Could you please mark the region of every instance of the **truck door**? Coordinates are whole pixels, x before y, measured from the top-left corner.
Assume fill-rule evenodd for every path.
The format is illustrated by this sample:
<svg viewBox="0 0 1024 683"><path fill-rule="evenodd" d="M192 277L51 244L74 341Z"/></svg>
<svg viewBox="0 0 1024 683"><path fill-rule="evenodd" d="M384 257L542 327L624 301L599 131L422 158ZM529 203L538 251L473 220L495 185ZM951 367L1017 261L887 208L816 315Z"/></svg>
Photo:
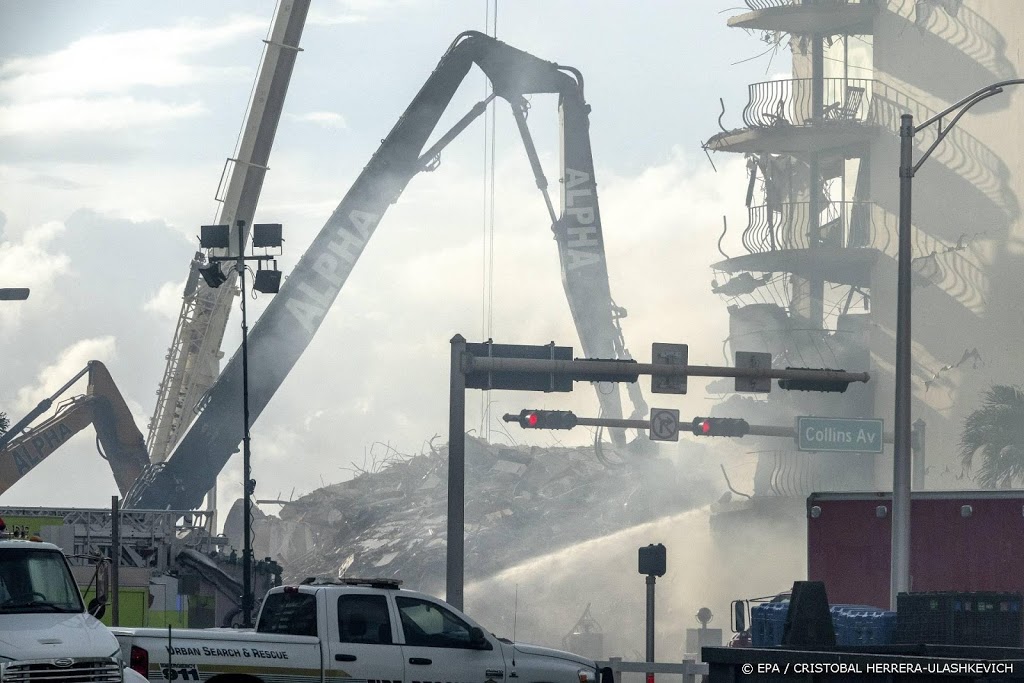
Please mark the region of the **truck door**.
<svg viewBox="0 0 1024 683"><path fill-rule="evenodd" d="M501 649L491 634L483 633L482 639L473 640L473 629L479 629L443 605L423 599L396 595L395 599L404 637L402 655L405 665L405 683L424 683L441 681L453 683L504 683L505 667Z"/></svg>
<svg viewBox="0 0 1024 683"><path fill-rule="evenodd" d="M337 602L337 619L329 623L328 668L325 678L331 680L339 678L365 680L369 683L401 683L405 674L401 647L395 643L395 636L385 594L350 593L339 596Z"/></svg>

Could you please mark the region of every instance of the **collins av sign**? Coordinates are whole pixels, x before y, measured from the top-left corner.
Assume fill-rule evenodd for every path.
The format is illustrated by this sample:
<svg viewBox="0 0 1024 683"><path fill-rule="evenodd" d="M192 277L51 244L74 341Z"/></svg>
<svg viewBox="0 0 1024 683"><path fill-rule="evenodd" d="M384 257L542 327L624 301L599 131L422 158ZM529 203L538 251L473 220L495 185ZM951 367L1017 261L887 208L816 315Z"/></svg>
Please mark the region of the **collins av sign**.
<svg viewBox="0 0 1024 683"><path fill-rule="evenodd" d="M797 418L797 442L799 451L878 453L883 452L883 421L879 419L863 419L829 418L802 416Z"/></svg>

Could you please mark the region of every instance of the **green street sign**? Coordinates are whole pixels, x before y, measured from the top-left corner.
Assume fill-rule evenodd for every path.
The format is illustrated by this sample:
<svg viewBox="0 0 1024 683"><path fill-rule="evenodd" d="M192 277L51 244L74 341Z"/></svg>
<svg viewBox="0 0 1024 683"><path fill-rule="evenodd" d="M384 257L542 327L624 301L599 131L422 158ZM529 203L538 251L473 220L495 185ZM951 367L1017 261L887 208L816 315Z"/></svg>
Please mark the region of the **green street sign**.
<svg viewBox="0 0 1024 683"><path fill-rule="evenodd" d="M797 417L797 443L799 451L826 452L883 453L883 421L879 419L828 418L805 416Z"/></svg>

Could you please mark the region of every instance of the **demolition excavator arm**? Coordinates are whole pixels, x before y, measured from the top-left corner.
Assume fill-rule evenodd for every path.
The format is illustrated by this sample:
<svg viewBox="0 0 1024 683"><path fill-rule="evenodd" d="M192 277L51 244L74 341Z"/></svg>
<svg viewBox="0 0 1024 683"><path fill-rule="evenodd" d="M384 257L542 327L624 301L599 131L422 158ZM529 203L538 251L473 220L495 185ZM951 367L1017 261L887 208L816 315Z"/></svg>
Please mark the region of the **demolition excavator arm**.
<svg viewBox="0 0 1024 683"><path fill-rule="evenodd" d="M0 495L72 437L90 424L95 427L100 454L108 461L120 493L124 495L150 463L143 436L136 426L130 411L105 366L100 361L89 361L86 367L54 394L40 402L31 412L0 437ZM55 414L34 427L28 426L51 408L53 404L68 388L84 375L88 375L88 387L85 395L75 396L60 403Z"/></svg>
<svg viewBox="0 0 1024 683"><path fill-rule="evenodd" d="M435 168L441 150L482 113L493 98L503 98L511 107L549 212L561 262L563 284L586 357L627 358L617 320L624 313L613 305L610 293L589 133L589 107L584 100L582 76L578 71L542 60L478 32L467 32L458 36L322 229L249 334L249 408L253 420L260 414L315 334L382 217L417 173ZM243 438L243 427L236 411L242 383L242 359L237 351L209 392L198 417L165 464L155 465L128 496L126 507L153 509L195 509ZM561 214L556 214L527 124L528 94L549 93L558 94L562 134ZM493 94L477 104L429 148L424 148L443 114L474 63L489 77ZM604 417L621 418L621 400L617 392L598 392ZM631 385L636 414L647 412L637 385ZM621 430L612 436L619 443L625 443Z"/></svg>

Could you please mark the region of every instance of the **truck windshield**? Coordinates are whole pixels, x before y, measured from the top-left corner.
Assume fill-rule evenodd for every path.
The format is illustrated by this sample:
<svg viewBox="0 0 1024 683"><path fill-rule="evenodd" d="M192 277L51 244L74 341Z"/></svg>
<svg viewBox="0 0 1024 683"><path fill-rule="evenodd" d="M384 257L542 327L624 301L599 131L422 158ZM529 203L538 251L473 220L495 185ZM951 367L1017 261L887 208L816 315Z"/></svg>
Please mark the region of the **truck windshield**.
<svg viewBox="0 0 1024 683"><path fill-rule="evenodd" d="M29 612L82 612L84 609L79 591L71 576L65 560L61 553L49 549L5 548L0 552L0 613Z"/></svg>

